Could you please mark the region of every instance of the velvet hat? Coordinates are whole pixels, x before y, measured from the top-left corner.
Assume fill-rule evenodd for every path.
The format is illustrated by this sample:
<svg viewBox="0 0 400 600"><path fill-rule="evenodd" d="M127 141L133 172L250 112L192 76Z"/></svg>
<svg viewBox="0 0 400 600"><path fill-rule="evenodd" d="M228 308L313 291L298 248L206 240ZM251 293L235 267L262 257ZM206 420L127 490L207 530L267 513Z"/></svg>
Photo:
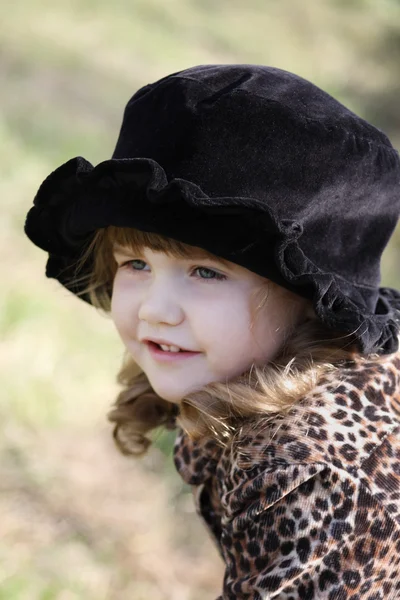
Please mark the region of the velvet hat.
<svg viewBox="0 0 400 600"><path fill-rule="evenodd" d="M306 80L287 71L259 65L238 64L234 65L202 65L171 74L138 90L126 105L120 133L112 158L94 166L81 157L71 159L51 173L40 186L26 220L25 231L30 239L49 254L45 273L76 294L83 289L74 279L74 266L98 229L111 225L129 227L161 234L207 250L267 278L312 301L316 314L329 328L355 334L361 353L391 353L397 351L400 322L400 293L395 289L379 287L381 255L396 225L400 209L400 163L398 154L385 134L346 108L327 93ZM84 267L89 273L94 257Z"/></svg>

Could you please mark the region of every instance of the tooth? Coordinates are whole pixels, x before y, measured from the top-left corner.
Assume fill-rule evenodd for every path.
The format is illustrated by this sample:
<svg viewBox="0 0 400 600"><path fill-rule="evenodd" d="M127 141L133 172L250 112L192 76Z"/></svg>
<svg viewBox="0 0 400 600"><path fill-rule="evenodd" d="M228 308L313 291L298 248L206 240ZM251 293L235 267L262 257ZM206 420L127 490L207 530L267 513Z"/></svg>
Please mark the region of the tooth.
<svg viewBox="0 0 400 600"><path fill-rule="evenodd" d="M160 346L163 351L172 352L179 352L180 350L180 348L176 346L171 345L171 346L166 345L162 344L160 344Z"/></svg>

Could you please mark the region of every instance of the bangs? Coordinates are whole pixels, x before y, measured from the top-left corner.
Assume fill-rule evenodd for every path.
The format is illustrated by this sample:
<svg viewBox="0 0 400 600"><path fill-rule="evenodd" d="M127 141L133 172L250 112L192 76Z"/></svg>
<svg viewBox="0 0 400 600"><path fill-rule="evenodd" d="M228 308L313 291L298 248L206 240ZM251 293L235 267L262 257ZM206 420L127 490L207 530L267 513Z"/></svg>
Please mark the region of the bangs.
<svg viewBox="0 0 400 600"><path fill-rule="evenodd" d="M216 259L221 262L227 262L200 248L188 245L173 239L154 233L145 232L132 228L109 226L104 231L105 240L109 249L114 250L122 250L126 249L134 253L140 253L146 248L156 252L163 252L173 257L180 258L211 258Z"/></svg>

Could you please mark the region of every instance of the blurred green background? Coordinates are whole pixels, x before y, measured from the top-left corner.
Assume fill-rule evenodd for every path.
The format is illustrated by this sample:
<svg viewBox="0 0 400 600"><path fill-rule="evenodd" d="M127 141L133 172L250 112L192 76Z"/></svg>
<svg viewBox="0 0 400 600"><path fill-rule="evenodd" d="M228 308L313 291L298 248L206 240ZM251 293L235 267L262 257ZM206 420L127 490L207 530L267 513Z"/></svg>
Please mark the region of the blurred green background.
<svg viewBox="0 0 400 600"><path fill-rule="evenodd" d="M172 466L170 437L159 436L150 454L139 462L121 457L113 447L105 415L117 391L114 379L123 351L110 321L43 276L46 256L23 235L24 218L38 187L47 174L72 156L82 155L95 164L112 156L125 104L137 88L178 69L205 63L261 63L287 69L312 80L389 134L397 149L400 145L400 4L399 0L245 0L62 0L2 0L0 7L0 175L1 313L0 368L1 386L0 413L0 600L140 600L149 599L198 600L215 598L221 590L223 566L194 510L189 488L183 486ZM383 258L383 284L400 287L399 236L396 232Z"/></svg>

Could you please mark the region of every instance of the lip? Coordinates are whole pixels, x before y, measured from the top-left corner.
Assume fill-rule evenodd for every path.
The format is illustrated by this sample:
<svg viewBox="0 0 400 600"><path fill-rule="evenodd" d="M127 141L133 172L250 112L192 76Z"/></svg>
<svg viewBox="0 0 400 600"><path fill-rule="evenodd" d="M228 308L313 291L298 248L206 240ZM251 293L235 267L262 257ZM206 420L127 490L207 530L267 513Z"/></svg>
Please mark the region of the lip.
<svg viewBox="0 0 400 600"><path fill-rule="evenodd" d="M174 363L179 362L198 356L201 352L186 351L174 352L167 352L160 349L156 344L165 342L155 342L152 340L143 340L147 347L150 355L153 359L159 362L166 363Z"/></svg>

